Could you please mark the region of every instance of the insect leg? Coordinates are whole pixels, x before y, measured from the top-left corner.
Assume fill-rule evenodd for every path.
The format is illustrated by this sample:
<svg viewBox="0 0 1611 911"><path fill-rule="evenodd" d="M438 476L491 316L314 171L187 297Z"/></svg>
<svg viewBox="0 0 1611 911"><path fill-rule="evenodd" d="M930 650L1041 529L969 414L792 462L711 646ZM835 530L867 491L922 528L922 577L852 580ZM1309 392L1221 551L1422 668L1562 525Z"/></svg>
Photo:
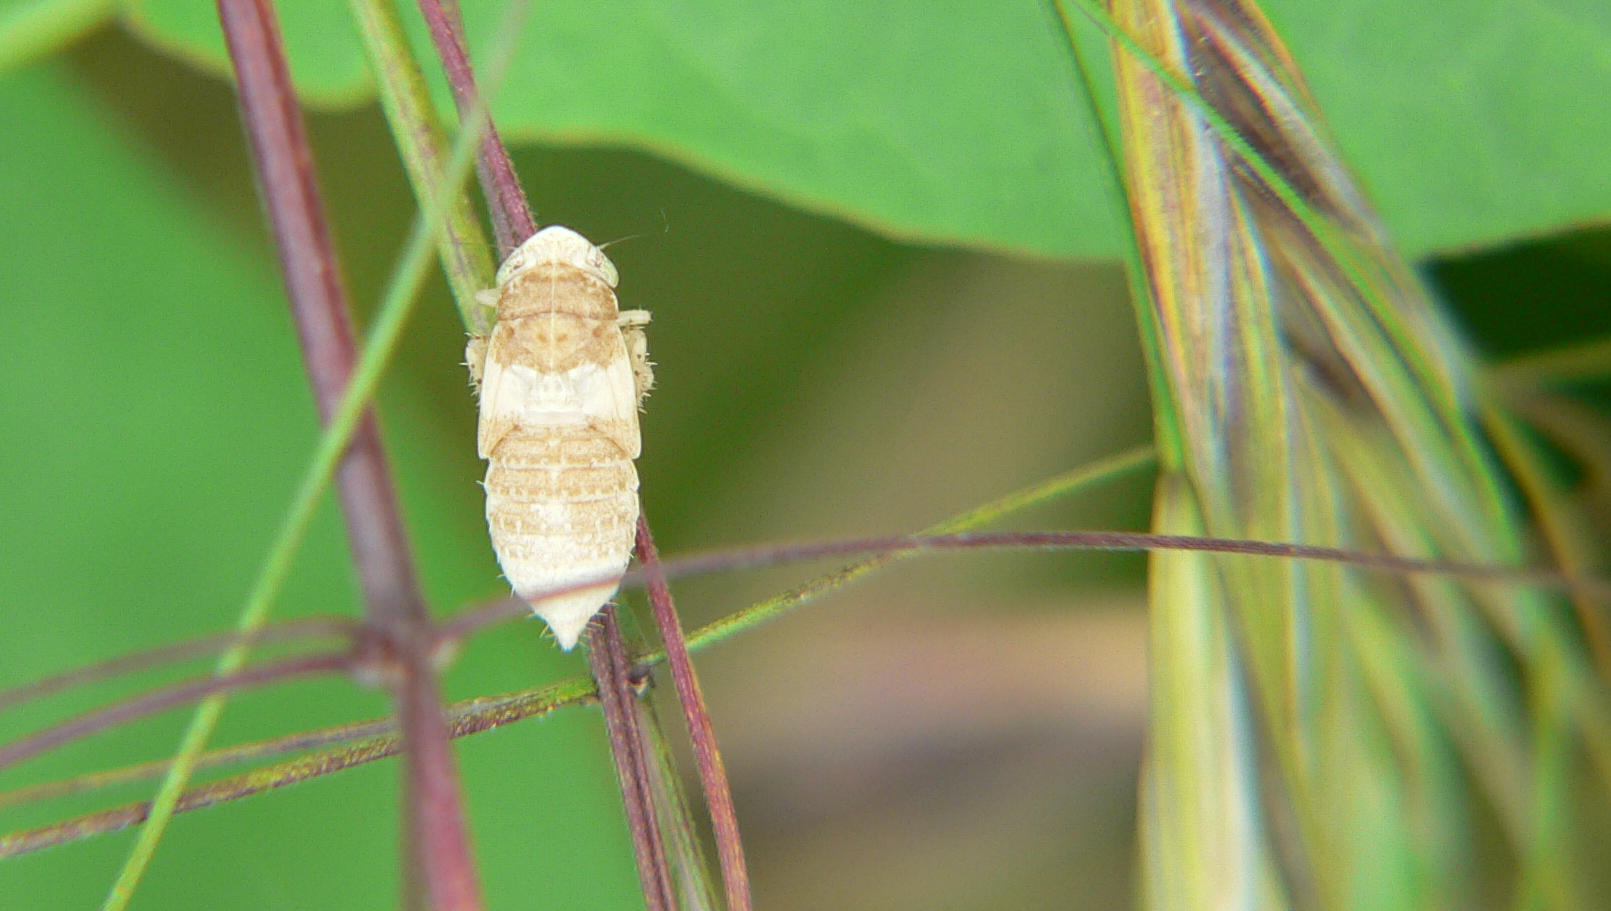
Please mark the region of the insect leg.
<svg viewBox="0 0 1611 911"><path fill-rule="evenodd" d="M653 388L653 380L652 362L648 360L646 335L642 329L651 321L651 314L645 310L630 310L619 313L616 324L621 327L632 367L638 404L641 409L643 400Z"/></svg>
<svg viewBox="0 0 1611 911"><path fill-rule="evenodd" d="M487 338L496 322L496 315L501 293L498 288L480 290L476 294L476 302L483 318L480 327L473 327L466 348L466 365L470 373L472 384L479 392L483 375L487 348Z"/></svg>
<svg viewBox="0 0 1611 911"><path fill-rule="evenodd" d="M482 336L471 335L468 339L465 351L465 365L470 372L471 384L479 391L481 384L488 344L487 339Z"/></svg>

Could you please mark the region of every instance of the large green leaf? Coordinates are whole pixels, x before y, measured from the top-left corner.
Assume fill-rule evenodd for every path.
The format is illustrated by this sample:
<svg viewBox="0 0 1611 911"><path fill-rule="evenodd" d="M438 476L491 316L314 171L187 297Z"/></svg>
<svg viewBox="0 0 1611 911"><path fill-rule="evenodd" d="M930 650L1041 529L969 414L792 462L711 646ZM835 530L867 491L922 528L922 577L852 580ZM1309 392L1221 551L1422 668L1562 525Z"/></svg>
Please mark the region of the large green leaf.
<svg viewBox="0 0 1611 911"><path fill-rule="evenodd" d="M284 0L273 4L280 24L286 55L299 90L308 101L326 107L342 107L370 102L374 91L355 24L345 3L322 0ZM219 22L216 4L186 0L124 0L124 22L155 45L208 70L223 75L232 73Z"/></svg>
<svg viewBox="0 0 1611 911"><path fill-rule="evenodd" d="M1074 95L1066 52L1043 5L908 1L787 4L643 0L608 4L536 4L496 110L506 136L519 141L612 143L644 147L747 187L898 236L1060 257L1112 257L1119 251L1119 227L1107 205L1089 116ZM1393 235L1412 256L1606 220L1611 213L1611 172L1599 162L1611 134L1611 107L1597 102L1611 75L1611 6L1595 0L1471 0L1454 9L1379 0L1315 3L1285 1L1270 10ZM279 2L298 85L312 104L347 106L369 97L359 49L342 3ZM211 5L187 0L130 0L125 20L159 46L223 73L224 57ZM500 1L464 0L467 29L478 48L503 14Z"/></svg>

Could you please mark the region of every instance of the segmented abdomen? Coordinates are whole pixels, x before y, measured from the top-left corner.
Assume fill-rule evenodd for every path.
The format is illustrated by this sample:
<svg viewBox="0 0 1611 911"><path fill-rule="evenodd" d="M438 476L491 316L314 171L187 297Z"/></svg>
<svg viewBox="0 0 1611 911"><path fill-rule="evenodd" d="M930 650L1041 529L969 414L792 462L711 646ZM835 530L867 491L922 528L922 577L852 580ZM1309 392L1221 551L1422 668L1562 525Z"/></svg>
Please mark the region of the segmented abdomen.
<svg viewBox="0 0 1611 911"><path fill-rule="evenodd" d="M555 588L592 579L611 578L606 584L540 602L539 610L562 638L573 641L589 618L600 609L617 588L614 579L624 572L632 551L639 508L636 467L615 442L595 428L585 424L559 424L534 431L518 427L502 438L490 456L486 478L487 518L493 545L504 573L518 594L528 599Z"/></svg>

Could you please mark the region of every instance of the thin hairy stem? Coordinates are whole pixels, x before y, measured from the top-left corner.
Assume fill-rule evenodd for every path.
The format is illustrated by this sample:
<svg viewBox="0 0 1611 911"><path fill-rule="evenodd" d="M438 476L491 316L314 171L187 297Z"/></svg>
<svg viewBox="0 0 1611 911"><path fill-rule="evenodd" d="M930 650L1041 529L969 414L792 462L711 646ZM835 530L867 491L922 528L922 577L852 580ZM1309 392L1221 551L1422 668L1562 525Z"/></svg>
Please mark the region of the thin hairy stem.
<svg viewBox="0 0 1611 911"><path fill-rule="evenodd" d="M1530 586L1551 590L1582 593L1594 598L1611 601L1611 580L1596 576L1570 575L1551 568L1497 565L1417 558L1298 543L1120 531L1035 531L1021 532L898 535L728 549L669 560L658 570L667 580L722 571L780 565L805 560L866 554L914 554L939 551L1023 549L1060 551L1144 552L1167 550L1303 560L1350 565L1363 570L1400 575L1445 575L1475 583ZM453 641L476 630L523 614L530 608L512 599L462 613L442 625L443 641ZM689 647L696 650L773 618L777 612L748 609L702 627L688 636ZM616 581L602 576L532 595L536 597L554 597ZM645 586L645 571L635 568L619 579L623 590ZM664 656L656 651L643 659L657 664Z"/></svg>
<svg viewBox="0 0 1611 911"><path fill-rule="evenodd" d="M1487 583L1530 584L1582 592L1601 599L1611 598L1611 582L1595 577L1570 577L1552 570L1484 566L1359 553L1334 548L1122 532L1039 532L853 539L799 547L729 551L657 564L660 578L673 578L698 572L782 562L785 557L832 556L863 552L914 553L932 549L1014 548L1132 550L1171 549L1355 563L1377 572L1468 576ZM249 794L393 755L398 751L396 736L379 736L342 750L329 751L209 785L185 799L196 806ZM588 700L593 694L592 680L572 678L517 696L469 700L453 707L452 736L470 734ZM129 813L143 814L143 804L107 811L113 823L95 814L40 829L0 836L0 856L28 851L137 822ZM753 607L704 626L688 637L690 651L724 640L746 626ZM464 613L454 629L455 637L486 625L490 617L522 615L530 609L524 602L509 598L490 607ZM371 721L328 731L294 735L283 742L324 742L370 732L366 725L386 726L387 722ZM643 670L665 659L653 653L643 656L635 670ZM847 574L834 573L817 580L844 582ZM226 681L218 687L239 686L239 681ZM577 588L593 587L598 582L582 582ZM628 577L627 587L643 580ZM1015 495L997 503L1007 503L1024 495ZM216 788L209 799L202 794Z"/></svg>
<svg viewBox="0 0 1611 911"><path fill-rule="evenodd" d="M732 911L749 911L753 906L744 852L728 778L711 718L693 666L668 585L661 572L658 553L646 518L640 515L637 527L637 554L646 576L646 589L656 625L661 635L674 684L688 730L702 787L710 814L728 907Z"/></svg>
<svg viewBox="0 0 1611 911"><path fill-rule="evenodd" d="M106 708L89 712L0 746L0 770L9 767L69 743L131 721L217 694L256 688L269 684L350 669L353 663L352 652L343 652L305 656L269 663L234 673L217 675L157 689Z"/></svg>
<svg viewBox="0 0 1611 911"><path fill-rule="evenodd" d="M212 766L333 743L352 743L346 748L326 750L190 788L182 794L175 812L186 812L253 795L397 755L403 750L394 718L375 719L246 744L206 753L198 765ZM543 716L565 706L585 703L595 698L591 680L574 679L520 693L466 700L449 708L449 737L471 736L528 718ZM151 803L143 800L37 828L0 835L0 858L22 854L138 824L146 819ZM165 760L0 794L0 805L10 805L162 774L172 761Z"/></svg>
<svg viewBox="0 0 1611 911"><path fill-rule="evenodd" d="M335 478L362 593L366 621L382 638L393 664L386 675L395 702L405 748L405 796L414 864L433 908L473 910L482 906L455 769L443 722L432 654L433 624L423 601L373 410L364 411ZM321 422L328 426L354 373L355 355L345 290L312 165L312 150L296 103L277 28L267 4L221 0L220 9L239 77L242 112L280 255L292 310Z"/></svg>
<svg viewBox="0 0 1611 911"><path fill-rule="evenodd" d="M506 255L536 231L536 222L507 151L490 122L482 139L477 169L483 192L489 201L489 208L501 256ZM419 4L453 93L461 121L466 121L485 103L478 91L463 35L461 20L454 0L420 0Z"/></svg>
<svg viewBox="0 0 1611 911"><path fill-rule="evenodd" d="M352 642L358 626L347 618L315 618L302 619L245 633L235 632L219 633L169 645L127 654L0 691L0 711L74 689L199 657L215 655L227 649L310 639L342 638Z"/></svg>

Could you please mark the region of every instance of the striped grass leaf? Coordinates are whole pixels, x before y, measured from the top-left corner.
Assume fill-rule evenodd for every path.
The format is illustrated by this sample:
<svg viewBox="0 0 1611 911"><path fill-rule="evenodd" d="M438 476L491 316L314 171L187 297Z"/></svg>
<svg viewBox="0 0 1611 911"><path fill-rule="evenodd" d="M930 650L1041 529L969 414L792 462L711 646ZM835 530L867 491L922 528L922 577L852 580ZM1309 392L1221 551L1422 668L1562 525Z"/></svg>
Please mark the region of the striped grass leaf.
<svg viewBox="0 0 1611 911"><path fill-rule="evenodd" d="M1381 230L1333 145L1295 64L1262 14L1249 3L1136 0L1115 5L1112 20L1091 9L1115 41L1123 174L1146 294L1139 302L1160 409L1163 470L1155 512L1158 531L1321 542L1425 556L1513 564L1523 561L1529 519L1482 433L1479 366ZM1575 905L1570 865L1557 850L1570 824L1559 795L1579 786L1571 746L1579 729L1603 778L1606 708L1564 604L1534 593L1477 589L1448 580L1384 583L1325 568L1158 554L1153 565L1150 671L1154 687L1142 805L1144 889L1153 907L1465 907L1472 899L1472 815L1493 808L1522 897L1558 907Z"/></svg>

